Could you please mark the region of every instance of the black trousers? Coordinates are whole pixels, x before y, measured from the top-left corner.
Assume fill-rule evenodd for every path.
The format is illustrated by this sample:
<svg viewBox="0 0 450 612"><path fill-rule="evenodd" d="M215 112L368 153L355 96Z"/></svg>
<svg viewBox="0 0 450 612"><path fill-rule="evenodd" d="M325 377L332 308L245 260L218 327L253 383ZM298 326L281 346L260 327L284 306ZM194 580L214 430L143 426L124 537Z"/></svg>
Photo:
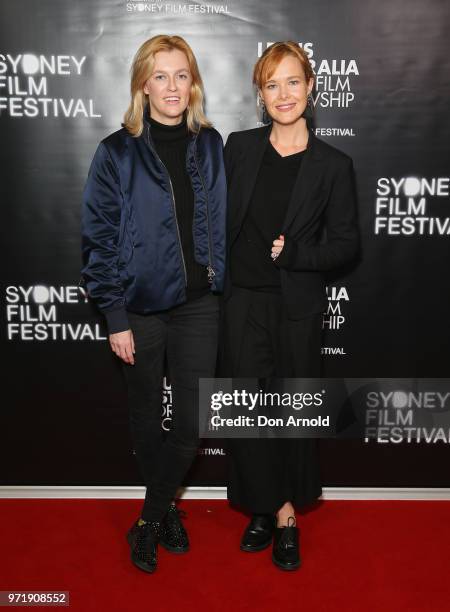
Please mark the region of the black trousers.
<svg viewBox="0 0 450 612"><path fill-rule="evenodd" d="M198 444L198 379L202 377L213 377L215 373L218 338L219 305L217 296L210 294L158 314L144 315L128 313L135 344L135 365L122 364L127 384L131 435L139 467L147 489L141 517L146 521L161 521L169 505L196 455ZM166 355L172 389L173 413L171 428L164 440L161 424L162 406L162 385Z"/></svg>
<svg viewBox="0 0 450 612"><path fill-rule="evenodd" d="M224 310L222 375L230 377L255 377L263 380L272 377L321 377L321 352L322 314L316 314L301 320L289 320L285 311L280 294L259 292L233 286L231 297L225 303ZM228 500L252 513L275 513L285 502L290 501L296 506L306 505L317 499L322 493L317 445L317 439L281 439L270 438L266 439L228 439L229 473Z"/></svg>

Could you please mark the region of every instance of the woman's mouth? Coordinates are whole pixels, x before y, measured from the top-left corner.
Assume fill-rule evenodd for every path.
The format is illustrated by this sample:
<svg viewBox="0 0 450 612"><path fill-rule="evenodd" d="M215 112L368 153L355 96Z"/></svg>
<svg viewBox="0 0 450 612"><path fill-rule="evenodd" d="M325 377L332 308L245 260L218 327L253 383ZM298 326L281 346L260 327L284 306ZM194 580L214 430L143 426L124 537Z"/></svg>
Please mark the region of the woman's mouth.
<svg viewBox="0 0 450 612"><path fill-rule="evenodd" d="M276 105L276 109L282 112L287 112L291 110L295 107L296 103L288 103L290 104L286 104Z"/></svg>
<svg viewBox="0 0 450 612"><path fill-rule="evenodd" d="M178 104L180 102L180 98L178 97L172 96L174 97L168 97L164 99L167 104L172 105Z"/></svg>

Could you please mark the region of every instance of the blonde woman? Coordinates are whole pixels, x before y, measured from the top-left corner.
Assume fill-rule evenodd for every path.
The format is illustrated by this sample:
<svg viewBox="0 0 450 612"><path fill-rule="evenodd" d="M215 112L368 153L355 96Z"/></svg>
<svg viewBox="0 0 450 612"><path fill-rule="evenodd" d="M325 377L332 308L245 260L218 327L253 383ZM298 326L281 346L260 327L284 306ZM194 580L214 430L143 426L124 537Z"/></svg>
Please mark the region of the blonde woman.
<svg viewBox="0 0 450 612"><path fill-rule="evenodd" d="M182 37L158 35L144 42L136 53L131 70L131 102L124 119L123 128L105 138L96 151L85 187L82 220L83 275L88 292L106 317L111 348L121 361L127 384L131 431L139 466L146 485L146 495L141 514L128 533L132 562L141 569L150 573L156 569L158 541L171 552L180 553L189 550L189 540L173 498L194 458L198 447L198 378L214 376L217 348L219 309L217 292L222 290L224 273L226 188L221 137L206 118L203 108L203 87L195 55ZM161 436L162 379L165 357L168 364L173 394L174 414L171 430L164 441Z"/></svg>

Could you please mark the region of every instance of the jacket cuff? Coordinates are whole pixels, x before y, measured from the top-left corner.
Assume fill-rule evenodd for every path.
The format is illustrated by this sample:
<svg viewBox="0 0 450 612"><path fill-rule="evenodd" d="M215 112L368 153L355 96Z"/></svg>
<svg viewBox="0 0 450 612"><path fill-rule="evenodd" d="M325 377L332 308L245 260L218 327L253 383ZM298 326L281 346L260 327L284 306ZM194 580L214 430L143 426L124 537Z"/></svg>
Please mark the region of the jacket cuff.
<svg viewBox="0 0 450 612"><path fill-rule="evenodd" d="M279 255L274 261L275 265L280 268L289 268L292 264L295 259L296 251L296 245L294 241L290 238L285 236L284 244L283 249Z"/></svg>
<svg viewBox="0 0 450 612"><path fill-rule="evenodd" d="M117 333L129 330L130 326L128 319L127 312L124 307L120 307L120 308L105 312L104 310L103 313L106 319L109 334Z"/></svg>

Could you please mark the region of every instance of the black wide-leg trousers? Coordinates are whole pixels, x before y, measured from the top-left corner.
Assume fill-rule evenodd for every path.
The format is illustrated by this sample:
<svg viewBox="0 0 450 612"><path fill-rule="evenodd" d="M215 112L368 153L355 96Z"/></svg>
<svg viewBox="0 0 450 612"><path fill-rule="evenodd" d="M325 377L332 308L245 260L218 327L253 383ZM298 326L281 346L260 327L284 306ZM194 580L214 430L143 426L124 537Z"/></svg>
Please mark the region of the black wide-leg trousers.
<svg viewBox="0 0 450 612"><path fill-rule="evenodd" d="M122 363L127 385L131 436L141 474L147 487L141 518L150 521L161 521L169 505L196 455L198 444L199 392L199 378L213 377L215 373L218 339L219 305L217 296L210 294L158 314L144 315L129 312L128 316L135 343L135 365ZM172 390L173 413L171 427L164 439L161 425L162 407L162 391L165 357L166 355Z"/></svg>
<svg viewBox="0 0 450 612"><path fill-rule="evenodd" d="M268 379L272 377L321 377L321 348L322 314L316 314L300 320L289 320L285 311L281 294L255 291L233 286L231 296L224 304L222 371L222 376L233 377ZM316 500L322 493L317 444L315 439L272 438L260 439L231 439L227 440L229 473L228 496L229 501L252 513L275 513L285 502L290 501L296 506L303 506Z"/></svg>

